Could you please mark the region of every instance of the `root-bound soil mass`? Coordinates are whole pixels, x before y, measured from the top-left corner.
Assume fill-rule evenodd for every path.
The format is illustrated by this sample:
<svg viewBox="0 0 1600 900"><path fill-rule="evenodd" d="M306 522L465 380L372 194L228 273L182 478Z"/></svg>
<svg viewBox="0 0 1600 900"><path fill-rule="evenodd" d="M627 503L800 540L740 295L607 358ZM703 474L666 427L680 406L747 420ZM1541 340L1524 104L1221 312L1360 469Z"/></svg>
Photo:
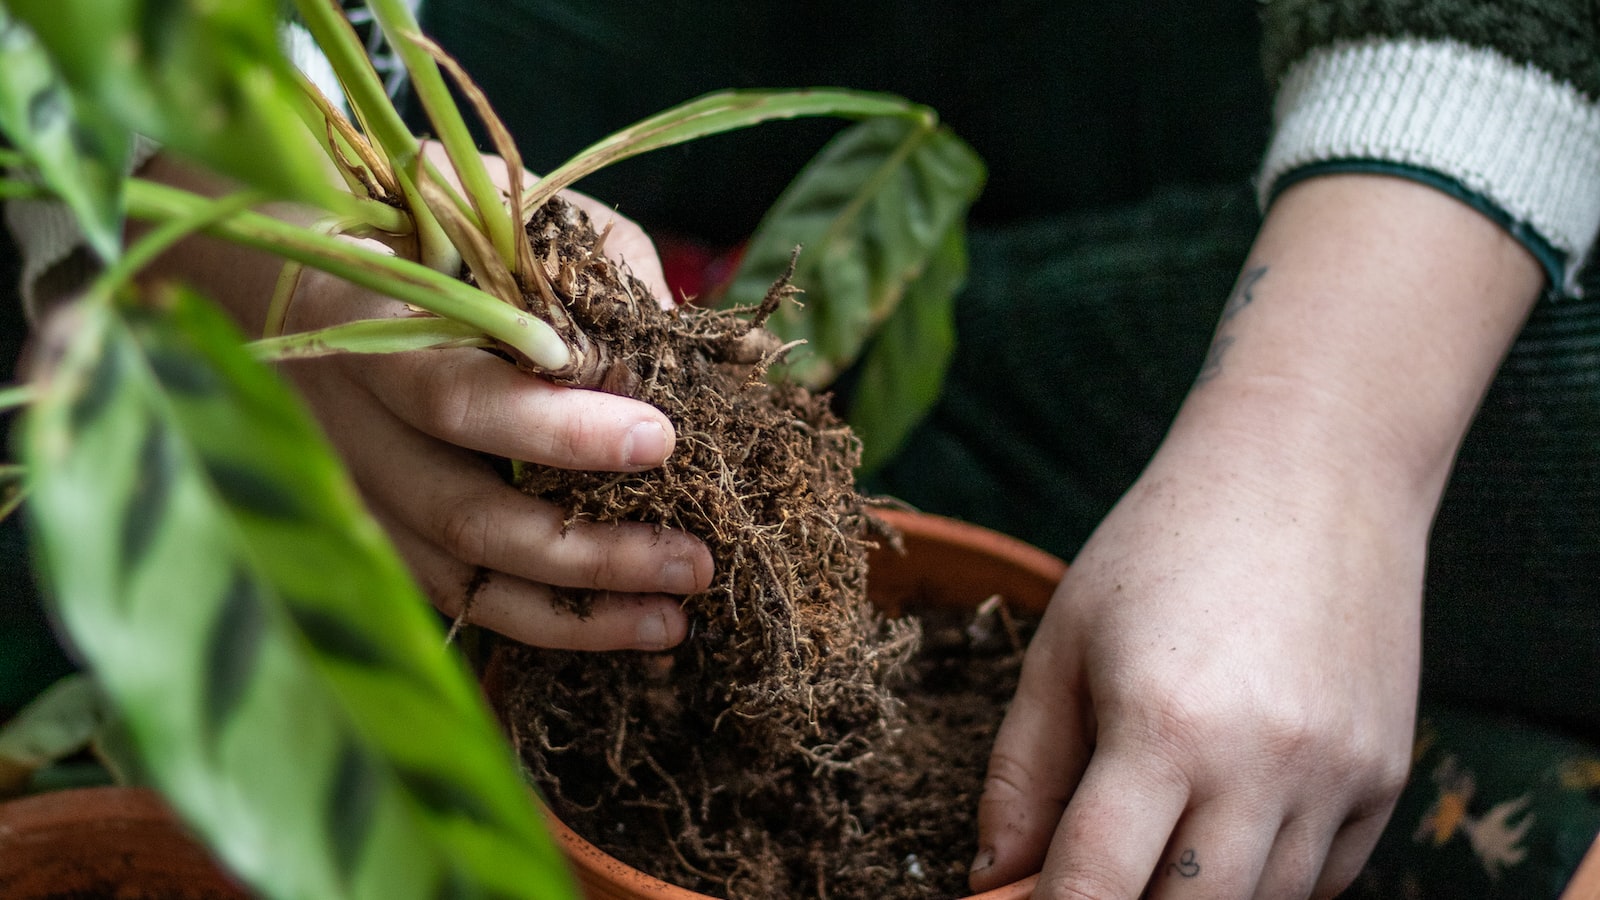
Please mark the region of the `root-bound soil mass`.
<svg viewBox="0 0 1600 900"><path fill-rule="evenodd" d="M640 398L661 408L676 425L678 449L663 468L637 474L585 473L523 465L516 474L519 487L570 509L571 520L639 520L682 529L705 539L717 564L711 589L685 600L691 636L671 652L592 654L509 647L500 659L499 710L537 786L565 822L617 858L685 887L731 898L947 898L963 895L975 834L974 812L986 756L1021 659L1017 634L981 622L885 620L865 598L866 549L891 538L853 486L857 441L821 399L794 385L768 383L765 370L783 350L760 323L795 292L781 280L756 310L660 309L639 281L604 257L598 237L582 213L555 200L527 226L550 287L597 348L590 385ZM576 591L564 599L581 613L587 597Z"/></svg>

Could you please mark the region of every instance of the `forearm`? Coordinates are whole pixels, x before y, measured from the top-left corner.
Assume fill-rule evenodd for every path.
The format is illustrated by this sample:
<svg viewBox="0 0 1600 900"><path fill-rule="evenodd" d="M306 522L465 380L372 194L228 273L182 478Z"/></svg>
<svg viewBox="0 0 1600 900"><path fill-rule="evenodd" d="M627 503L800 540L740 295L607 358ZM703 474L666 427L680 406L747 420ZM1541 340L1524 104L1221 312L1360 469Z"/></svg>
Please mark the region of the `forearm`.
<svg viewBox="0 0 1600 900"><path fill-rule="evenodd" d="M1439 191L1401 179L1362 175L1337 175L1312 179L1286 191L1273 206L1229 301L1202 371L1169 436L1168 447L1206 453L1240 452L1246 460L1276 455L1276 464L1319 470L1329 481L1416 499L1419 515L1431 516L1459 443L1490 379L1544 283L1540 266L1524 248L1490 220Z"/></svg>

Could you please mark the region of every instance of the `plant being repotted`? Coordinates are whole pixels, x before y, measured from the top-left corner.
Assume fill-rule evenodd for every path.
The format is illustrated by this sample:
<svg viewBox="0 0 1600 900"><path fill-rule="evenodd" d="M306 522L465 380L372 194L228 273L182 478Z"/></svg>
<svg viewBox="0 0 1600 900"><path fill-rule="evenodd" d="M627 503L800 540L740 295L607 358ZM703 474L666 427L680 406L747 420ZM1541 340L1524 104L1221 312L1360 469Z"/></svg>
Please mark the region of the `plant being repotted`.
<svg viewBox="0 0 1600 900"><path fill-rule="evenodd" d="M799 336L812 340L815 382L861 356L873 325L933 348L918 355L886 336L865 355L866 386L909 378L930 402L927 374L949 348L948 304L964 268L960 222L983 177L980 164L927 110L893 97L830 90L728 93L694 100L601 141L525 188L515 149L485 103L475 104L511 174L508 193L494 185L445 86L447 73L473 98L471 84L421 36L403 3L380 0L371 7L405 61L453 171L442 174L394 112L335 3L301 0L295 6L337 71L360 127L352 125L288 66L277 48L275 2L152 4L10 0L0 7L0 121L14 148L3 161L28 175L2 182L9 197L54 197L72 206L106 270L40 340L38 379L6 392L6 403L28 405L23 444L32 521L60 620L119 712L139 766L228 864L269 896L556 895L561 874L516 770L460 662L441 645L439 625L291 393L257 361L338 352L395 352L478 343L560 383L628 391L656 385L664 370L703 364L759 376ZM834 142L782 198L746 256L745 277L777 337L752 329L748 314L664 313L712 362L645 349L640 362L600 340L596 326L656 311L555 196L579 177L620 158L721 131L800 114L865 119ZM140 269L187 234L205 231L342 276L428 313L244 342L220 313L180 285L137 285ZM844 681L869 673L857 695L877 703L877 672L909 646L904 631L882 625L857 597L843 601L843 646L792 654L791 689L846 653ZM800 456L844 481L822 505L850 560L863 558L866 518L847 483L853 442L818 400L787 386L776 391L828 439ZM201 197L121 175L131 134L141 133L239 182L241 190L223 198ZM581 508L593 487L524 466L518 480L589 515L639 516L638 507ZM811 315L795 316L780 279L797 242L825 275L805 284ZM326 223L302 227L251 210L271 198L325 211ZM859 595L864 562L829 566L834 592ZM890 410L904 429L906 407L868 389L857 408ZM124 250L123 212L154 227ZM331 232L379 238L398 252L377 254ZM892 448L893 438L867 438L874 453ZM824 302L845 315L816 316Z"/></svg>

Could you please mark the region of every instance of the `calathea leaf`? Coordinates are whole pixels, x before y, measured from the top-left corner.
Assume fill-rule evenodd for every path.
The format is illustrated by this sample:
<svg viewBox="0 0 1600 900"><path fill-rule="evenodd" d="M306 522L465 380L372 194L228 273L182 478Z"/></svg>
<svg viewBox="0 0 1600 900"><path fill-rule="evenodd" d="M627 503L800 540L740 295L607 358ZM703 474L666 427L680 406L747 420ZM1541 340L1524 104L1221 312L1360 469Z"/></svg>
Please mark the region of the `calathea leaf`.
<svg viewBox="0 0 1600 900"><path fill-rule="evenodd" d="M247 184L281 195L326 203L330 198L321 152L296 111L300 96L291 67L278 42L279 2L272 0L5 0L5 5L36 34L77 99L79 109L115 118L123 128L159 140L164 146L194 158Z"/></svg>
<svg viewBox="0 0 1600 900"><path fill-rule="evenodd" d="M786 370L788 376L810 387L824 386L852 362L952 238L952 226L963 219L985 180L985 169L973 150L947 129L904 119L884 118L865 121L843 131L808 164L770 210L751 239L726 297L730 303L753 304L785 269L796 246L802 247L792 283L802 290L803 309L789 304L772 317L769 326L786 341L804 339L808 345L792 352Z"/></svg>
<svg viewBox="0 0 1600 900"><path fill-rule="evenodd" d="M847 420L862 442L861 474L873 472L897 452L912 430L936 403L956 345L955 298L968 273L964 221L958 220L951 225L920 278L908 285L903 299L879 329L860 362L860 372L852 394Z"/></svg>
<svg viewBox="0 0 1600 900"><path fill-rule="evenodd" d="M443 647L442 630L307 415L273 373L254 361L220 313L188 294L171 291L147 305L101 303L83 306L25 421L23 448L31 479L30 518L59 617L121 717L142 773L156 784L223 859L267 898L394 898L450 896L569 897L561 862L543 834L531 796L463 665Z"/></svg>
<svg viewBox="0 0 1600 900"><path fill-rule="evenodd" d="M126 131L108 119L83 115L35 34L0 3L0 132L31 161L38 180L73 211L91 245L103 261L114 259L120 250L122 227L120 187L130 139Z"/></svg>

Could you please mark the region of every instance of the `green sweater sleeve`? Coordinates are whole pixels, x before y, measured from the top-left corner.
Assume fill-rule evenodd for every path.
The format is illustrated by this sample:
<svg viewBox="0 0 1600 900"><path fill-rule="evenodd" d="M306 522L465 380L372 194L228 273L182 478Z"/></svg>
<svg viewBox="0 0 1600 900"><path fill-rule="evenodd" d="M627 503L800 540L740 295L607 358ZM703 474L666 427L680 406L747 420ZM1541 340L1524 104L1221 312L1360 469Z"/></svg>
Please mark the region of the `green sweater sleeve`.
<svg viewBox="0 0 1600 900"><path fill-rule="evenodd" d="M1274 134L1258 179L1263 205L1296 180L1328 172L1375 172L1411 178L1451 193L1507 228L1546 268L1553 290L1577 290L1576 276L1591 253L1600 221L1600 21L1593 0L1263 0L1263 63L1275 91Z"/></svg>
<svg viewBox="0 0 1600 900"><path fill-rule="evenodd" d="M1532 65L1575 87L1591 100L1600 96L1600 13L1591 0L1379 0L1267 0L1262 4L1263 62L1269 78L1276 85L1293 63L1320 45L1383 38L1407 37L1432 41L1448 40L1494 50L1517 63Z"/></svg>

